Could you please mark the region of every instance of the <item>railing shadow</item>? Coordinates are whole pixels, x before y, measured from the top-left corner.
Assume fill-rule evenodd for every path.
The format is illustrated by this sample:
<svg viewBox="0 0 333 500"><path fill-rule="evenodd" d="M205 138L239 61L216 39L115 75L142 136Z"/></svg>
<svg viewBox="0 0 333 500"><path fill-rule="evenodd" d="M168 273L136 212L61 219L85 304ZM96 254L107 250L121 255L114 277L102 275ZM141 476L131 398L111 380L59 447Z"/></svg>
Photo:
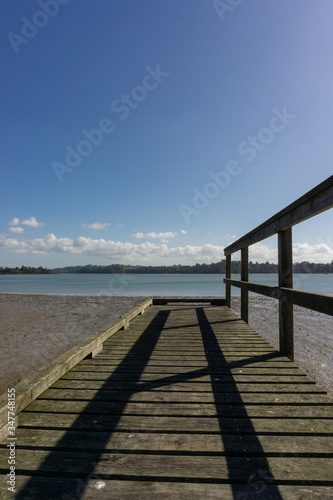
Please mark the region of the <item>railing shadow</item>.
<svg viewBox="0 0 333 500"><path fill-rule="evenodd" d="M197 308L197 316L205 351L211 378L211 382L217 413L219 408L221 388L221 381L216 379L222 364L224 374L228 379L229 391L233 393L233 404L238 406L239 412L242 416L242 428L239 434L242 436L237 436L237 418L235 418L235 432L231 434L225 431L225 427L223 417L219 414L218 418L222 441L224 446L229 473L229 478L233 494L235 500L248 499L249 485L259 479L264 480L269 487L269 500L283 500L278 488L274 483L274 477L270 469L262 447L260 441L257 436L253 425L251 419L248 415L244 404L240 395L229 364L224 356L214 332L203 308ZM242 447L246 450L250 450L256 456L235 456L235 449L239 448L239 439L242 438ZM269 359L275 355L273 353L267 356ZM241 490L244 484L244 491Z"/></svg>
<svg viewBox="0 0 333 500"><path fill-rule="evenodd" d="M59 491L52 494L52 479L50 483L50 489L48 493L47 500L55 499L72 500L81 498L94 471L96 465L108 441L115 430L124 410L132 395L138 390L135 386L146 366L158 340L169 315L170 310L162 310L156 315L124 358L95 396L89 403L67 431L78 430L86 430L87 434L96 429L93 424L91 429L87 429L87 422L92 420L91 418L94 412L94 406L99 397L99 393L113 382L119 385L119 377L126 379L128 359L135 355L137 360L137 370L135 374L135 380L131 379L134 389L125 392L126 396L123 400L117 402L117 415L113 415L106 420L103 436L103 441L99 441L98 446L99 451L94 453L94 462L78 461L75 468L77 472L69 473L68 466L65 461L61 462L57 456L60 450L68 448L67 432L59 441L54 449L46 458L37 472L41 476L50 476L54 470L54 464L57 463L57 477L68 478L64 494L59 497ZM18 500L24 500L36 498L42 498L38 495L40 482L37 476L30 479L24 487L14 496ZM21 470L16 473L28 475L36 474L36 471ZM113 400L111 392L109 400ZM145 349L140 348L145 344ZM33 492L37 493L35 497Z"/></svg>

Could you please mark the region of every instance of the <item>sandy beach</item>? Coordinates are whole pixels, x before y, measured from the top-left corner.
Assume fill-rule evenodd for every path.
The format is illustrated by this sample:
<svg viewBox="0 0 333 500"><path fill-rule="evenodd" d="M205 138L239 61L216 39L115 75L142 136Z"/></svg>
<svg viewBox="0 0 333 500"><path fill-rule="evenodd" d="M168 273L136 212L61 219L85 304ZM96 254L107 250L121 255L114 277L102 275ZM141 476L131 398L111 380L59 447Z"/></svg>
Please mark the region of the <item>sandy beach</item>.
<svg viewBox="0 0 333 500"><path fill-rule="evenodd" d="M329 395L333 397L333 317L306 309L298 306L294 306L294 345L295 363L310 377L326 390ZM249 296L249 325L260 334L277 349L279 348L278 300L257 296ZM240 298L232 296L231 307L236 314L240 315Z"/></svg>
<svg viewBox="0 0 333 500"><path fill-rule="evenodd" d="M35 370L45 365L78 343L87 338L143 301L147 297L69 296L31 295L0 294L1 340L0 367L0 394L12 387ZM331 317L295 306L295 363L333 397L333 321ZM276 348L278 348L278 306L277 301L263 297L250 297L250 325ZM232 309L239 314L240 299L235 296L232 300Z"/></svg>
<svg viewBox="0 0 333 500"><path fill-rule="evenodd" d="M0 294L0 312L1 324L0 328L1 342L0 365L0 394L16 384L30 373L52 361L75 345L89 337L112 321L119 318L132 308L144 301L146 297L72 296L4 294Z"/></svg>

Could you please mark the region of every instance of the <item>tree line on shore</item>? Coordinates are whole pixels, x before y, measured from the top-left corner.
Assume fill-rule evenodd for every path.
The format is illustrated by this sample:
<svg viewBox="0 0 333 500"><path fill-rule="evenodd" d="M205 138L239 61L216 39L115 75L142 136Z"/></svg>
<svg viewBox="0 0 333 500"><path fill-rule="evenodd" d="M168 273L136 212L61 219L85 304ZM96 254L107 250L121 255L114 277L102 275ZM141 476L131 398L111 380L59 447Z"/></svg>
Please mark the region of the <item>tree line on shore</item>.
<svg viewBox="0 0 333 500"><path fill-rule="evenodd" d="M120 274L219 274L225 274L226 270L226 260L224 259L217 263L207 264L183 265L161 266L146 266L136 265L114 264L104 266L98 265L73 266L51 269L44 268L40 266L36 267L24 266L12 268L6 267L0 267L0 274L58 274L62 273L77 274L109 274L113 273ZM293 271L296 274L313 273L333 273L333 262L325 264L305 262L293 264ZM262 273L269 274L278 272L278 264L267 263L249 262L249 273L253 274L258 273ZM232 273L236 274L240 274L241 270L241 261L232 261Z"/></svg>
<svg viewBox="0 0 333 500"><path fill-rule="evenodd" d="M78 266L52 269L52 273L76 273L80 274L93 273L117 273L122 274L126 273L131 274L225 274L226 270L226 260L224 259L217 263L207 264L183 265L161 266L143 266L133 265L113 264L105 266L95 265ZM333 261L329 264L320 264L307 262L295 263L293 266L293 273L333 273ZM249 273L278 273L278 264L249 262ZM232 261L232 273L239 274L241 271L241 261Z"/></svg>
<svg viewBox="0 0 333 500"><path fill-rule="evenodd" d="M0 267L0 274L51 274L51 270L44 268L41 265L37 268L29 266L24 266L12 268L6 267Z"/></svg>

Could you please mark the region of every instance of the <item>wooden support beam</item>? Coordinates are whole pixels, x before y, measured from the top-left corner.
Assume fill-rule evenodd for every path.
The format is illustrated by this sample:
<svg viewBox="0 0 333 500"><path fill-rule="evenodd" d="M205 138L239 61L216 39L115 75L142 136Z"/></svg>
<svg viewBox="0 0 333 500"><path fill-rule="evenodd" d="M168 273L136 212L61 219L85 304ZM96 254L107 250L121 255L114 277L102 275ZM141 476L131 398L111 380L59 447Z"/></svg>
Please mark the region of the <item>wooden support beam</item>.
<svg viewBox="0 0 333 500"><path fill-rule="evenodd" d="M250 291L276 299L284 298L286 301L291 302L295 305L333 316L333 296L314 293L301 291L288 288L265 285L256 283L244 282L238 280L224 279L224 283L240 288L244 288Z"/></svg>
<svg viewBox="0 0 333 500"><path fill-rule="evenodd" d="M247 282L248 280L248 247L245 247L241 249L241 281L243 281ZM242 289L241 292L241 319L248 323L248 290L246 289Z"/></svg>
<svg viewBox="0 0 333 500"><path fill-rule="evenodd" d="M199 297L185 298L175 298L171 297L161 298L153 298L153 305L160 305L175 304L179 303L180 304L184 303L189 304L210 304L213 306L225 306L226 304L225 299L218 298L204 297L206 298Z"/></svg>
<svg viewBox="0 0 333 500"><path fill-rule="evenodd" d="M279 287L292 288L293 284L292 255L292 229L290 226L289 228L278 232L278 250L279 272ZM279 300L279 338L280 352L293 361L294 357L293 322L293 304L287 301L283 295Z"/></svg>
<svg viewBox="0 0 333 500"><path fill-rule="evenodd" d="M100 344L97 348L92 351L87 357L87 359L91 359L93 358L99 353L103 350L103 344Z"/></svg>
<svg viewBox="0 0 333 500"><path fill-rule="evenodd" d="M226 303L227 307L231 308L231 287L229 283L226 283L225 293L226 299ZM226 279L230 279L231 277L231 254L230 254L226 256Z"/></svg>

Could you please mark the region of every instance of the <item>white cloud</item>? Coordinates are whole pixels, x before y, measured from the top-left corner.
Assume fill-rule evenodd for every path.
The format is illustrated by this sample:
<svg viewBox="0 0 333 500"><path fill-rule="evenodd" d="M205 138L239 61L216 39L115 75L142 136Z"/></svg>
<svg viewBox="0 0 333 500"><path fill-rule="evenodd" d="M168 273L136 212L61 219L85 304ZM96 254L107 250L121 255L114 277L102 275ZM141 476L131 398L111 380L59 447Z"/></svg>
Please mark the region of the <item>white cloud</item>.
<svg viewBox="0 0 333 500"><path fill-rule="evenodd" d="M96 222L92 224L83 224L83 226L89 228L89 229L100 230L104 229L110 225L111 224L107 223L102 224L98 222Z"/></svg>
<svg viewBox="0 0 333 500"><path fill-rule="evenodd" d="M314 263L330 263L333 259L333 248L331 248L325 243L310 245L307 243L293 243L293 263L307 261ZM252 261L276 263L278 262L278 250L269 248L265 245L261 243L258 243L250 247L249 257Z"/></svg>
<svg viewBox="0 0 333 500"><path fill-rule="evenodd" d="M185 235L187 234L187 231L182 229L181 232L184 236Z"/></svg>
<svg viewBox="0 0 333 500"><path fill-rule="evenodd" d="M278 259L278 250L276 249L271 249L265 245L261 243L256 243L258 244L251 245L249 248L249 259L253 262L264 262L277 263ZM240 254L239 257L240 259Z"/></svg>
<svg viewBox="0 0 333 500"><path fill-rule="evenodd" d="M160 239L173 238L177 236L177 232L160 232L158 233L154 232L146 233L138 232L134 234L133 233L132 238L139 239L145 238L146 239Z"/></svg>
<svg viewBox="0 0 333 500"><path fill-rule="evenodd" d="M75 255L98 256L115 259L124 259L130 261L150 261L153 259L169 258L174 259L183 257L195 262L199 261L204 262L212 262L217 261L223 258L223 247L211 245L194 246L188 245L184 247L169 247L164 243L157 244L149 242L136 243L124 242L117 242L110 240L86 238L81 236L75 240L68 238L57 238L54 234L50 234L45 237L36 239L19 241L15 239L2 237L0 239L0 247L12 248L16 253L51 253L51 252Z"/></svg>
<svg viewBox="0 0 333 500"><path fill-rule="evenodd" d="M177 232L162 232L158 233L154 232L149 232L151 233L146 233L145 238L147 239L166 238L174 238L177 234Z"/></svg>
<svg viewBox="0 0 333 500"><path fill-rule="evenodd" d="M293 246L293 256L294 262L309 261L309 262L322 263L331 262L333 259L333 248L331 248L326 244L322 243L320 244L310 245L306 243L294 243Z"/></svg>
<svg viewBox="0 0 333 500"><path fill-rule="evenodd" d="M45 225L45 223L43 222L37 222L37 221L35 217L30 217L30 219L23 220L21 224L24 225L35 228L37 228Z"/></svg>
<svg viewBox="0 0 333 500"><path fill-rule="evenodd" d="M118 222L117 226L125 227L125 224L119 223Z"/></svg>
<svg viewBox="0 0 333 500"><path fill-rule="evenodd" d="M20 223L19 219L15 217L16 218L12 218L14 219L10 222L9 223L8 225L12 226L16 226Z"/></svg>
<svg viewBox="0 0 333 500"><path fill-rule="evenodd" d="M18 239L4 236L0 237L0 247L11 249L16 253L27 254L41 254L56 253L72 255L79 255L124 261L141 262L149 261L151 262L164 260L173 263L181 259L185 263L207 262L205 263L217 262L224 258L223 247L211 244L170 247L166 242L155 243L147 241L135 243L114 241L110 240L87 238L82 236L76 239L66 238L58 238L52 233L43 238L16 240ZM306 243L295 243L293 246L294 262L306 261L327 263L333 261L333 249L325 244L310 245ZM277 262L277 250L269 248L265 245L259 243L250 247L250 260L261 262Z"/></svg>
<svg viewBox="0 0 333 500"><path fill-rule="evenodd" d="M20 234L24 232L24 228L18 227L12 227L8 229L8 232L11 234Z"/></svg>

